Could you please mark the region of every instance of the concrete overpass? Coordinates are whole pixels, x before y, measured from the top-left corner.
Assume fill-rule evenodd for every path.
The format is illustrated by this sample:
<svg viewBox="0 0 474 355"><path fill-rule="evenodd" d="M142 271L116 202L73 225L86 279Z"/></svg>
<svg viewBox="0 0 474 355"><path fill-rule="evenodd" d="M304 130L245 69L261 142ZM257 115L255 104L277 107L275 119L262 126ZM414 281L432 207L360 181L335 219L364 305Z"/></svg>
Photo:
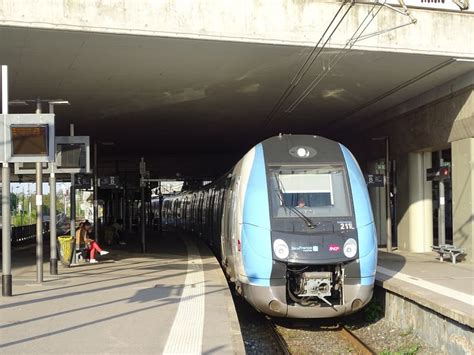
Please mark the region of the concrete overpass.
<svg viewBox="0 0 474 355"><path fill-rule="evenodd" d="M91 6L86 0L13 1L3 0L0 9L0 60L11 67L11 98L61 97L72 102L71 108L57 108L58 134L67 134L69 122L76 124L76 134L90 134L92 139L116 142L113 148L101 148L100 171L136 175L139 156L145 156L153 176L198 175L216 175L232 165L246 149L261 139L280 132L321 134L341 140L355 150L365 169L375 166L384 151L371 137L390 135L393 155L398 165L399 247L417 251L427 250L433 237L433 186L424 179L424 170L433 163L432 152L452 147L453 185L453 230L457 244L466 246L472 255L474 185L471 164L474 160L473 124L474 16L471 8L461 11L449 1L450 8L429 9L418 6L405 9L393 1L390 8L377 3L342 3L337 1L249 0L239 2L211 0L191 1L100 1ZM327 41L326 46L289 96L269 119L270 113L317 43L321 46ZM382 192L373 197L382 238L384 214ZM290 114L285 112L320 74L322 79ZM348 42L354 32L365 23L369 23L359 41ZM341 23L330 37L332 30L323 34L333 18Z"/></svg>

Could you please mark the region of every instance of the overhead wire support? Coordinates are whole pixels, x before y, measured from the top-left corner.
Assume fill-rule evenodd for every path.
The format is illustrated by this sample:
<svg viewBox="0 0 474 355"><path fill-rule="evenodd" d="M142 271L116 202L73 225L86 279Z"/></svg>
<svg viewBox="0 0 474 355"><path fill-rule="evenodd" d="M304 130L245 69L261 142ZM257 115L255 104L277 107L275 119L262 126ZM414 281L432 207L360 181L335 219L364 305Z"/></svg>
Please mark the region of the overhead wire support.
<svg viewBox="0 0 474 355"><path fill-rule="evenodd" d="M375 0L372 7L369 11L366 16L356 29L351 37L340 51L340 52L333 57L328 64L312 81L306 88L298 97L284 112L292 113L296 108L314 89L327 75L348 52L358 40L362 35L383 7L379 0ZM373 13L377 5L381 5L374 14ZM371 14L373 16L370 18ZM384 0L384 4L386 0Z"/></svg>
<svg viewBox="0 0 474 355"><path fill-rule="evenodd" d="M416 23L417 21L410 13L403 0L399 0L401 7L402 5L403 11L399 10L386 3L386 0L382 2L375 0L372 7L364 19L358 27L350 39L346 43L346 44L337 55L333 57L328 66L322 70L303 92L285 111L287 113L292 113L296 108L327 75L357 42L395 30ZM363 35L365 31L383 7L386 7L401 14L410 18L410 22L387 29ZM378 4L379 8L362 30L357 36L357 34L374 10Z"/></svg>
<svg viewBox="0 0 474 355"><path fill-rule="evenodd" d="M320 48L319 46L331 28L345 6L350 1L346 0L343 0L339 8L322 35L307 57L305 61L301 66L297 73L294 76L287 87L274 106L268 115L264 126L268 126L287 98L288 98L304 76L309 70L323 50L352 7L355 3L355 1L351 0L350 4ZM319 51L314 55L317 50Z"/></svg>
<svg viewBox="0 0 474 355"><path fill-rule="evenodd" d="M402 0L399 1L404 10L403 12L387 4L385 0L382 2L375 0L372 7L364 19L339 53L333 57L328 66L322 70L297 99L284 111L291 114L296 108L314 89L352 48L356 43L362 40L395 30L396 29L414 24L418 21L410 14L408 9ZM383 7L387 7L410 18L410 22L387 29L364 35L362 35ZM374 11L377 4L379 7L375 13L365 26L364 24ZM358 31L363 27L362 31Z"/></svg>
<svg viewBox="0 0 474 355"><path fill-rule="evenodd" d="M381 4L382 6L394 11L404 16L406 16L410 18L410 22L392 27L387 29L382 30L367 34L363 36L359 37L357 41L361 41L366 39L380 35L391 31L417 23L417 19L410 14L409 9L408 9L403 0L399 0L399 2L403 10L400 10L385 2Z"/></svg>

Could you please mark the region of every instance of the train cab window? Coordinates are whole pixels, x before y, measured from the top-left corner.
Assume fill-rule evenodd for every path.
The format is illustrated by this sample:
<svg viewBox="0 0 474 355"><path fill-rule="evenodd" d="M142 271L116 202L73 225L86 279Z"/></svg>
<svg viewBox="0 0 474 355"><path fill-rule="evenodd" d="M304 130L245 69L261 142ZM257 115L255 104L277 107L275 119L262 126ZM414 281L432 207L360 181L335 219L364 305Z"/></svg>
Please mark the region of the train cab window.
<svg viewBox="0 0 474 355"><path fill-rule="evenodd" d="M282 167L271 170L270 180L273 191L271 198L273 207L273 213L274 217L293 217L299 212L291 211L297 209L306 216L314 218L321 217L345 217L351 215L350 203L344 170L342 166L324 166L326 167L304 168L294 168Z"/></svg>

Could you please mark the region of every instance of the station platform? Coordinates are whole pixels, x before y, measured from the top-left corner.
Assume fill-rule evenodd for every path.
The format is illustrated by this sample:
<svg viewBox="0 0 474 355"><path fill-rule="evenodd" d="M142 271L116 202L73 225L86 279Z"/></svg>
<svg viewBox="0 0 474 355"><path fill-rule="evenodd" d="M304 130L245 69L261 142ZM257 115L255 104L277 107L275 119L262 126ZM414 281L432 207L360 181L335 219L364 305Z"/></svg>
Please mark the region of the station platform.
<svg viewBox="0 0 474 355"><path fill-rule="evenodd" d="M130 242L127 246L113 249L96 264L85 263L69 268L61 267L57 276L49 276L49 263L44 263L45 279L42 284L36 284L34 247L13 251L13 297L0 297L0 352L6 354L48 353L151 354L195 354L200 353L245 354L244 346L236 312L225 277L216 259L207 247L188 234L168 233L149 235L148 254L142 254L137 243Z"/></svg>
<svg viewBox="0 0 474 355"><path fill-rule="evenodd" d="M390 253L379 251L376 278L376 285L380 286L385 292L385 317L400 328L415 332L434 347L438 347L441 353L459 354L474 353L474 264L467 262L453 264L449 262L440 262L437 253L413 253L398 251ZM443 332L438 331L443 328Z"/></svg>
<svg viewBox="0 0 474 355"><path fill-rule="evenodd" d="M440 262L436 253L413 253L397 251L392 253L379 251L376 280L379 285L386 289L406 297L451 319L474 328L474 264L463 262L454 265L448 261Z"/></svg>

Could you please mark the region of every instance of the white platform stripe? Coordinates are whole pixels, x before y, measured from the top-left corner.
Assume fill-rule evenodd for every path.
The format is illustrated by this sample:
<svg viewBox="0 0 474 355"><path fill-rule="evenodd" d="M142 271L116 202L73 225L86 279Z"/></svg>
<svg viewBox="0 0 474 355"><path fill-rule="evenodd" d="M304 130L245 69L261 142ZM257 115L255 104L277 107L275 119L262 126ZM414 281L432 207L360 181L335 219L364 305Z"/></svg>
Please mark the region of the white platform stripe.
<svg viewBox="0 0 474 355"><path fill-rule="evenodd" d="M205 304L205 282L202 261L198 250L195 244L187 239L184 239L188 254L188 258L187 273L181 298L175 318L163 352L163 354L202 354L202 342L204 322Z"/></svg>
<svg viewBox="0 0 474 355"><path fill-rule="evenodd" d="M472 306L474 305L474 296L461 292L427 281L405 274L398 272L379 266L377 266L377 272L384 275L412 284L419 287L427 289L434 292L457 300Z"/></svg>

